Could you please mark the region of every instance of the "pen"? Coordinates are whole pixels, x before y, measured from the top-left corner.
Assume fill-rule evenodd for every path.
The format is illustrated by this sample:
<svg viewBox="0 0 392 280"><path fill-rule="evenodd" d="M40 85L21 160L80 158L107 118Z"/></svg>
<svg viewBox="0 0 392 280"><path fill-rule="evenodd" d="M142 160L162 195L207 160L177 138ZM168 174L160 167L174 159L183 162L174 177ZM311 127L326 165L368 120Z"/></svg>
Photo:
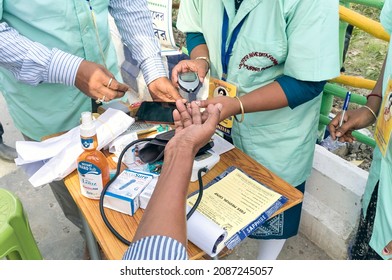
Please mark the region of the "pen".
<svg viewBox="0 0 392 280"><path fill-rule="evenodd" d="M339 127L341 127L343 123L345 114L348 108L348 107L350 100L351 96L351 92L349 90L346 95L342 110L341 119L340 117Z"/></svg>

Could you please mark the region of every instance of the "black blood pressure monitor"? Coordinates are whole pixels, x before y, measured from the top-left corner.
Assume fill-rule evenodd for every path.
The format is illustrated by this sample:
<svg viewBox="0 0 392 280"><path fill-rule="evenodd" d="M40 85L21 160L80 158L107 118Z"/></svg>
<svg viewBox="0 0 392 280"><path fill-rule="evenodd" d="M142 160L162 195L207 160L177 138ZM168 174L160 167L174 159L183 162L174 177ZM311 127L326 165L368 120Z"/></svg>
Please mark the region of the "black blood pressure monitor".
<svg viewBox="0 0 392 280"><path fill-rule="evenodd" d="M181 96L186 99L190 102L196 100L196 96L198 92L202 85L198 77L197 73L193 72L183 72L185 73L181 73L178 77L178 80L180 91Z"/></svg>

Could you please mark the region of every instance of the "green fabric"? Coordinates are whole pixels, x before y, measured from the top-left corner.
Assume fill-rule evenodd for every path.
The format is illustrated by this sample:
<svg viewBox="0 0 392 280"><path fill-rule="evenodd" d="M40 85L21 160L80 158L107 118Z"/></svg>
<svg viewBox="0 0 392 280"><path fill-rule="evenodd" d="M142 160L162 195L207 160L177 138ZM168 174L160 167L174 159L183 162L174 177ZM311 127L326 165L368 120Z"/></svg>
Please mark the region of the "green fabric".
<svg viewBox="0 0 392 280"><path fill-rule="evenodd" d="M383 157L378 146L374 149L372 165L369 172L369 175L362 204L365 214L373 191L376 185L377 181L379 181L379 185L377 207L372 236L370 243L370 246L385 259L391 258L388 256L383 256L381 253L383 249L392 239L392 187L392 148L390 142L385 157ZM392 0L387 0L385 3L381 13L380 20L385 29L390 33L392 32ZM388 56L387 58L383 80L383 97L386 98L386 89L388 81L392 79L392 44L389 44Z"/></svg>
<svg viewBox="0 0 392 280"><path fill-rule="evenodd" d="M304 81L318 81L327 80L339 75L338 12L338 2L331 0L279 0L275 1L255 0L244 0L236 14L233 0L210 1L190 0L181 2L177 23L177 27L183 32L202 32L208 46L211 63L211 76L220 78L222 74L221 51L221 32L223 17L223 6L227 10L229 21L229 39L235 27L245 16L247 17L235 42L230 60L227 81L237 85L239 96L270 83L283 74ZM246 114L244 122L240 124L235 121L232 134L235 145L241 149L291 184L298 185L305 181L310 174L316 138L321 96L299 106L292 110L288 107L277 110ZM214 10L214 16L210 15Z"/></svg>
<svg viewBox="0 0 392 280"><path fill-rule="evenodd" d="M103 60L100 53L90 10L84 0L67 1L67 4L54 5L52 0L31 1L28 5L24 5L19 1L0 0L0 12L1 20L6 22L22 34L32 40L40 43L49 48L55 47L64 51L103 65ZM0 88L8 105L16 127L25 135L35 140L40 140L44 136L68 130L78 125L81 112L91 110L91 99L74 87L57 84L42 84L35 87L18 82L7 70L0 68ZM98 0L93 2L95 14L97 21L100 42L105 55L108 69L121 80L117 65L115 49L110 40L108 20L108 0ZM42 110L42 104L45 104L45 110Z"/></svg>

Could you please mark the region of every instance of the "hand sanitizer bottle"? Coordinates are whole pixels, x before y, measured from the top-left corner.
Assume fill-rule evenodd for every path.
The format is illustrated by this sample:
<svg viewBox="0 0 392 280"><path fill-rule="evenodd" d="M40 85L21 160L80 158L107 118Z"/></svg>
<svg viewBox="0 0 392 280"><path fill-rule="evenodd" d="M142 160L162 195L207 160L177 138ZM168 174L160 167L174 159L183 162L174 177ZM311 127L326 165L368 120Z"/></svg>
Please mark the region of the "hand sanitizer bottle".
<svg viewBox="0 0 392 280"><path fill-rule="evenodd" d="M106 157L101 151L97 150L98 144L95 124L94 123L91 112L84 112L81 114L82 120L80 127L80 132L81 142L84 152L77 158L77 167L81 190L81 194L88 198L99 200L102 191L104 187L110 179L109 166Z"/></svg>

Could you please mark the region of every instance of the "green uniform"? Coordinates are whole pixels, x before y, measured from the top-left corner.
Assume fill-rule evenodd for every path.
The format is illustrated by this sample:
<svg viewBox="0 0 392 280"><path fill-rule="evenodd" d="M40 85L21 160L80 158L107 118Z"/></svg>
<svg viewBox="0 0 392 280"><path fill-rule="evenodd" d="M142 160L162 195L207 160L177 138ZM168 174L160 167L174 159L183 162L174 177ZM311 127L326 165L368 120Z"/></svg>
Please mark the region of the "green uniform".
<svg viewBox="0 0 392 280"><path fill-rule="evenodd" d="M378 147L376 147L374 151L372 165L369 172L369 177L367 183L363 200L363 212L365 216L367 209L372 194L376 184L379 180L377 205L375 218L373 228L372 236L369 245L380 255L383 249L392 239L392 148L390 142L385 157L383 157ZM392 1L388 0L385 3L381 13L380 19L382 24L390 35L392 32ZM386 62L383 80L383 96L385 99L387 95L386 88L389 80L392 79L392 45L389 44L388 56ZM380 256L386 259L390 258L392 256ZM383 117L381 107L379 117Z"/></svg>

